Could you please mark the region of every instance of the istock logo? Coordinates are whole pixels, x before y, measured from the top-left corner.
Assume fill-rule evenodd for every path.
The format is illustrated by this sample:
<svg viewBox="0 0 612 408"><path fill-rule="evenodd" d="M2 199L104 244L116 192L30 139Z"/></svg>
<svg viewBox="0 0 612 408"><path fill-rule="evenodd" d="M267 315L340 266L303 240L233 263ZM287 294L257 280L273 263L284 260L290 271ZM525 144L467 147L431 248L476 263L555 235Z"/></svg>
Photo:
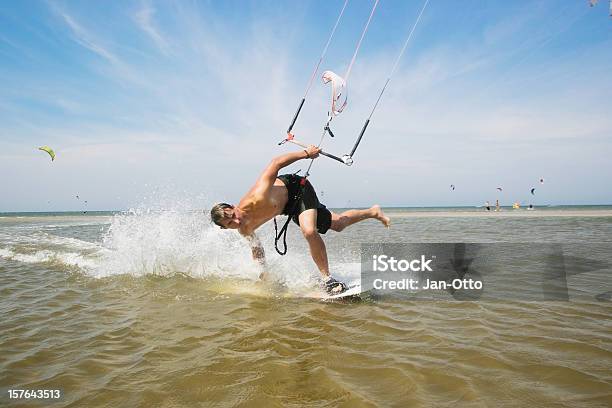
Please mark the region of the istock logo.
<svg viewBox="0 0 612 408"><path fill-rule="evenodd" d="M448 297L461 301L473 301L481 299L506 299L532 301L568 301L574 298L581 301L583 297L590 297L599 302L611 302L612 292L608 284L612 271L612 265L608 254L612 252L612 243L577 242L549 243L527 242L513 243L413 243L374 242L361 244L360 264L361 268L361 291L371 290L378 295L389 295L414 300L436 300ZM575 280L579 286L575 288L570 287L574 276L583 273L590 276Z"/></svg>
<svg viewBox="0 0 612 408"><path fill-rule="evenodd" d="M433 271L429 265L433 260L433 258L427 259L425 255L421 255L421 258L412 260L400 259L399 260L392 256L390 257L386 255L373 255L373 271L380 272L392 271L395 272L404 272L409 271L418 272Z"/></svg>

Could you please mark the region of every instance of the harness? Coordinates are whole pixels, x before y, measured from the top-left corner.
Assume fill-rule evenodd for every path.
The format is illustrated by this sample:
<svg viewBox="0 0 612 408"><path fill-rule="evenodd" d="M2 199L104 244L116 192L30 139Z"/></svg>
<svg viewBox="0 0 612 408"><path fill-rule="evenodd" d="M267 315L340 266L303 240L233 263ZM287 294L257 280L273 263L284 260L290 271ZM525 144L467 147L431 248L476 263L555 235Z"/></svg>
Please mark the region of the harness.
<svg viewBox="0 0 612 408"><path fill-rule="evenodd" d="M305 176L300 178L298 190L294 196L294 200L295 200L291 209L287 214L287 218L279 233L276 218L274 216L275 238L275 251L282 256L287 253L287 249L286 236L289 223L291 219L296 213L300 202L303 196L304 190L306 183L307 178ZM283 250L279 249L279 241L282 237ZM293 174L297 176L297 172Z"/></svg>

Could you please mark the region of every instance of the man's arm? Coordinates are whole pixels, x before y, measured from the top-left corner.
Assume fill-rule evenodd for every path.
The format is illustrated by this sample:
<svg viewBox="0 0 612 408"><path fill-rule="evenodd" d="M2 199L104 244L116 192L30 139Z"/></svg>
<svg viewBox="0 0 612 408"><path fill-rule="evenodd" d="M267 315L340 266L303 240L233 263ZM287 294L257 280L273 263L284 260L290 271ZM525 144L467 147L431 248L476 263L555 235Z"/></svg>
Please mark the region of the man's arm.
<svg viewBox="0 0 612 408"><path fill-rule="evenodd" d="M312 145L307 149L296 152L288 153L274 158L266 168L258 181L258 182L262 187L267 188L273 184L278 175L278 172L283 168L301 159L312 159L317 158L321 149Z"/></svg>
<svg viewBox="0 0 612 408"><path fill-rule="evenodd" d="M265 253L262 245L258 237L253 233L244 237L249 241L249 243L251 248L253 260L257 261L261 268L261 272L259 276L260 279L265 280L266 276L265 265L266 267L265 257Z"/></svg>

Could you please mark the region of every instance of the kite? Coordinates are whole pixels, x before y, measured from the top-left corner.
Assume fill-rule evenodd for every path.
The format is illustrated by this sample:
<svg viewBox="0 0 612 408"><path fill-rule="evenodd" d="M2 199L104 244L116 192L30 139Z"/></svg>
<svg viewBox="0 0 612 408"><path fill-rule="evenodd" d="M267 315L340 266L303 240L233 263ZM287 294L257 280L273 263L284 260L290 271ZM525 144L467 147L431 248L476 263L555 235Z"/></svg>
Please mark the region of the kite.
<svg viewBox="0 0 612 408"><path fill-rule="evenodd" d="M450 187L454 192L455 189L455 185L453 184L451 184Z"/></svg>
<svg viewBox="0 0 612 408"><path fill-rule="evenodd" d="M497 190L501 192L502 191L503 191L502 187L497 187Z"/></svg>
<svg viewBox="0 0 612 408"><path fill-rule="evenodd" d="M539 181L540 181L540 184L544 184L544 179L542 176Z"/></svg>
<svg viewBox="0 0 612 408"><path fill-rule="evenodd" d="M54 151L48 146L42 146L38 148L39 150L44 151L50 155L52 161L54 161L55 157L56 156Z"/></svg>
<svg viewBox="0 0 612 408"><path fill-rule="evenodd" d="M589 4L591 8L592 7L595 6L598 2L598 0L589 0ZM612 16L612 0L610 0L610 16Z"/></svg>
<svg viewBox="0 0 612 408"><path fill-rule="evenodd" d="M535 193L535 188L531 188L530 192L531 192L532 195L535 195L534 191Z"/></svg>

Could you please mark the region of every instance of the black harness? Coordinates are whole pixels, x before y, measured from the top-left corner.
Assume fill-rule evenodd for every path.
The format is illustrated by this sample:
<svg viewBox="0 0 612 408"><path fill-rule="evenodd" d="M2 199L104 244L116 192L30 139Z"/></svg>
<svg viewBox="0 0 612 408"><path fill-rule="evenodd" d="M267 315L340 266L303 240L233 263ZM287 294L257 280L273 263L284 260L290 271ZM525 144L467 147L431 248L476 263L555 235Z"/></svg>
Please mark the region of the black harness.
<svg viewBox="0 0 612 408"><path fill-rule="evenodd" d="M287 253L287 248L286 237L288 226L290 222L292 217L296 214L298 207L303 195L305 186L307 181L306 177L301 177L299 183L299 187L294 197L294 203L287 215L287 218L279 233L277 224L276 217L274 217L275 234L275 248L278 254L282 256ZM282 237L283 250L279 249L279 242ZM293 174L297 176L297 172Z"/></svg>

